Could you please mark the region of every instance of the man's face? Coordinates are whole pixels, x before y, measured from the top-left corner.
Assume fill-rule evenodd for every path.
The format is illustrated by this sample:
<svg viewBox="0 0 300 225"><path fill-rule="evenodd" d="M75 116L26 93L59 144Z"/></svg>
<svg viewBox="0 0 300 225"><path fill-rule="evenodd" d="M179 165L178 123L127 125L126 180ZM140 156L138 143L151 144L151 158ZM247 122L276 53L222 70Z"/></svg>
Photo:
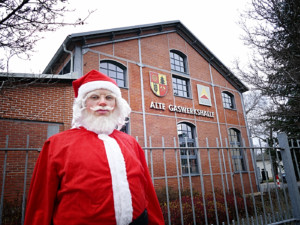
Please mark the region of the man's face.
<svg viewBox="0 0 300 225"><path fill-rule="evenodd" d="M109 116L114 110L116 104L116 100L115 96L111 91L104 89L98 89L96 90L91 92L87 94L87 98L85 102L85 104L87 112L95 116Z"/></svg>

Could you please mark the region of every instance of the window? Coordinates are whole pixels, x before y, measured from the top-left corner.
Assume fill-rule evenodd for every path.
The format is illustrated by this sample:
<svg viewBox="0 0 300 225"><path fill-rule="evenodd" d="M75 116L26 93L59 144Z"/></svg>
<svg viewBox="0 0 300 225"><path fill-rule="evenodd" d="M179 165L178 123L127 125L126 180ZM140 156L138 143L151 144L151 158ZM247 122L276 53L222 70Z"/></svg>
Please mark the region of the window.
<svg viewBox="0 0 300 225"><path fill-rule="evenodd" d="M186 57L183 53L173 50L170 53L170 58L171 68L172 70L180 72L185 73L187 72L186 67Z"/></svg>
<svg viewBox="0 0 300 225"><path fill-rule="evenodd" d="M190 96L189 81L190 83L189 78L186 78L181 76L173 75L172 79L174 96L177 96L189 98ZM184 54L180 52L175 50L171 50L170 53L170 58L171 70L175 72L186 73L187 71L187 62L186 58L187 58Z"/></svg>
<svg viewBox="0 0 300 225"><path fill-rule="evenodd" d="M49 138L54 135L58 133L59 133L59 124L49 124L47 128L47 138Z"/></svg>
<svg viewBox="0 0 300 225"><path fill-rule="evenodd" d="M126 87L126 78L125 80L126 74L126 68L122 65L113 61L109 61L105 60L100 62L100 72L101 72L107 75L111 78L114 79L119 87Z"/></svg>
<svg viewBox="0 0 300 225"><path fill-rule="evenodd" d="M187 175L190 171L191 174L197 174L199 173L198 168L197 151L193 150L181 149L180 153L181 159L181 163L182 173ZM177 125L177 129L179 141L179 146L182 147L196 147L194 136L194 126L187 123L180 123Z"/></svg>
<svg viewBox="0 0 300 225"><path fill-rule="evenodd" d="M235 148L236 146L236 149L231 149L231 153L232 157L234 171L245 171L245 166L243 149L241 149L242 145L241 140L241 135L239 130L232 128L230 129L229 130L229 141L230 147Z"/></svg>
<svg viewBox="0 0 300 225"><path fill-rule="evenodd" d="M234 97L233 94L232 94L228 92L222 92L222 94L223 104L224 108L231 109L235 109Z"/></svg>
<svg viewBox="0 0 300 225"><path fill-rule="evenodd" d="M189 90L189 79L184 78L176 76L173 76L172 79L173 87L173 91L175 96L188 97L190 97Z"/></svg>
<svg viewBox="0 0 300 225"><path fill-rule="evenodd" d="M61 75L66 74L71 72L71 60L68 61L68 62L62 69L59 73L59 75Z"/></svg>

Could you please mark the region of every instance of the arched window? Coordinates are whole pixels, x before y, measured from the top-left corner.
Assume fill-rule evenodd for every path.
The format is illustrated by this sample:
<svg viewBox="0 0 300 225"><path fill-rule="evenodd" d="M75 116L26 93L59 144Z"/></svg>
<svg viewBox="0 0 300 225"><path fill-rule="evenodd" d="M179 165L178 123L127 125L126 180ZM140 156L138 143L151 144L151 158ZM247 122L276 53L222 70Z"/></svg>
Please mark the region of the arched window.
<svg viewBox="0 0 300 225"><path fill-rule="evenodd" d="M180 153L181 157L181 161L182 173L187 175L190 171L191 174L197 174L199 173L198 168L197 151L192 149L193 150L181 149ZM179 123L177 126L177 130L179 142L179 146L182 147L196 147L195 137L194 130L195 129L193 125L188 123Z"/></svg>
<svg viewBox="0 0 300 225"><path fill-rule="evenodd" d="M107 75L111 78L114 79L119 87L126 87L126 67L125 67L121 64L114 61L108 60L104 60L100 62L100 72L101 72Z"/></svg>
<svg viewBox="0 0 300 225"><path fill-rule="evenodd" d="M235 148L237 149L231 149L231 153L232 157L234 171L245 171L246 168L244 158L244 153L242 148L241 150L242 145L241 140L241 135L240 131L234 128L230 128L229 131L229 141L230 147Z"/></svg>
<svg viewBox="0 0 300 225"><path fill-rule="evenodd" d="M234 95L229 92L225 91L223 92L222 93L223 104L224 108L231 109L235 109L235 106Z"/></svg>
<svg viewBox="0 0 300 225"><path fill-rule="evenodd" d="M186 56L182 53L178 51L174 50L171 50L170 52L170 56L171 70L177 71L179 72L186 73L187 71Z"/></svg>

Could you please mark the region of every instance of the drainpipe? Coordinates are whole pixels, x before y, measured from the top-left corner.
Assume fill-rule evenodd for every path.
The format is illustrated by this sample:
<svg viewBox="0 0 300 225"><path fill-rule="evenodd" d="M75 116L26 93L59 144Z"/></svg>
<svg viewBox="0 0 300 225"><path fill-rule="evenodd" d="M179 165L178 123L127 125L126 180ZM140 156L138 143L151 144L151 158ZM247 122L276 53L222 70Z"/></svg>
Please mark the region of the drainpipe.
<svg viewBox="0 0 300 225"><path fill-rule="evenodd" d="M260 182L258 177L259 177L257 173L256 157L255 155L256 153L254 152L252 139L250 130L249 129L247 118L245 111L245 108L243 94L239 92L238 92L240 96L242 104L242 108L245 122L247 135L248 139L248 143L250 147L250 152L251 156L252 164L254 171L254 172L256 183L257 190L260 191ZM248 165L247 165L248 167L250 166ZM245 145L244 147L246 147ZM249 169L250 171L250 168Z"/></svg>
<svg viewBox="0 0 300 225"><path fill-rule="evenodd" d="M142 63L141 46L141 40L139 37L138 41L139 51L139 61L138 65L140 68L140 74L141 88L142 106L143 123L144 133L144 147L147 147L147 135L146 126L145 109L144 92L143 75L143 69L144 65ZM146 156L146 160L148 163L147 157L147 153Z"/></svg>
<svg viewBox="0 0 300 225"><path fill-rule="evenodd" d="M246 126L247 135L248 139L248 144L251 146L249 147L253 147L252 140L250 134L249 128L246 115L245 110L244 99L242 93L238 92L240 96L242 104L243 113ZM244 147L246 147L245 145Z"/></svg>
<svg viewBox="0 0 300 225"><path fill-rule="evenodd" d="M223 147L223 143L221 131L219 118L218 113L218 108L216 100L215 89L214 91L215 86L214 84L212 72L211 67L211 63L209 63L209 70L211 78L212 87L213 93L214 103L216 111L216 116L218 128L219 137L220 141L220 145L221 149ZM229 191L229 187L227 175L226 163L225 162L225 157L223 149L222 149L221 153L222 153L223 162L225 178L227 191Z"/></svg>
<svg viewBox="0 0 300 225"><path fill-rule="evenodd" d="M213 93L214 103L216 111L216 117L218 126L218 130L220 141L221 147L223 147L222 141L222 137L221 132L219 119L218 112L218 108L217 106L215 92L214 87L215 87L212 74L211 68L211 64L209 62L209 68L211 79L212 89Z"/></svg>
<svg viewBox="0 0 300 225"><path fill-rule="evenodd" d="M73 52L66 49L66 47L64 43L63 46L64 51L70 54L71 65L70 66L70 72L72 75L73 71Z"/></svg>

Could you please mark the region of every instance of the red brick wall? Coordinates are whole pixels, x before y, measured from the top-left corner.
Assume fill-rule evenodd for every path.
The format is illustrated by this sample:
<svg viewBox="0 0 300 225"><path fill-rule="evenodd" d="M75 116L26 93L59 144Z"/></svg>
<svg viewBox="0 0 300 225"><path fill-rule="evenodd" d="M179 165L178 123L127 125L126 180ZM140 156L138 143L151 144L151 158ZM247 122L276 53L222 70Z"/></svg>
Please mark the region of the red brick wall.
<svg viewBox="0 0 300 225"><path fill-rule="evenodd" d="M0 143L0 148L42 148L43 144L47 138L47 133L48 125L56 124L59 128L59 132L71 128L73 96L71 82L64 84L53 84L45 85L38 84L26 87L17 87L13 89L5 89L0 96L1 105L0 112ZM6 200L13 201L17 196L21 200L23 192L24 174L26 151L7 151L6 175L5 186L5 191L4 195ZM34 166L38 156L38 151L30 151L28 157L28 167L27 174L26 191L28 191L30 181ZM0 150L0 163L1 173L0 186L2 186L2 179L4 166L5 152Z"/></svg>
<svg viewBox="0 0 300 225"><path fill-rule="evenodd" d="M52 81L54 83L50 84L37 85L25 87L17 87L13 89L6 89L2 92L0 96L0 101L4 104L1 104L0 113L0 118L10 118L24 120L34 121L38 121L57 122L62 123L66 126L65 129L69 129L71 124L72 116L72 107L74 99L72 87L71 82L64 84L56 84Z"/></svg>
<svg viewBox="0 0 300 225"><path fill-rule="evenodd" d="M219 139L219 146L225 146L225 138L228 139L228 128L235 128L240 130L243 138L248 141L240 95L236 89L220 74L212 66L211 69L208 62L176 33L171 33L152 37L144 38L140 41L143 67L142 70L146 133L147 137L147 146L150 146L149 137L151 137L151 146L162 146L162 137L164 137L165 146L174 146L174 136L177 141L177 130L176 125L180 122L189 122L195 125L198 138L199 146L206 146L206 139L207 137L209 146L216 146L216 138L219 138L219 128L222 139L222 143ZM84 64L84 72L99 68L99 59L112 59L127 66L128 77L129 81L128 89L122 89L122 93L128 100L133 110L130 120L130 127L131 135L138 138L141 146L145 146L143 113L142 108L142 104L141 77L140 73L138 51L138 40L133 40L126 42L120 42L116 44L110 44L102 46L93 47L93 53L84 55L84 61L89 61ZM172 87L172 73L170 69L170 61L169 50L176 50L180 51L186 55L188 63L188 71L190 78L192 95L192 99L174 97ZM171 104L204 110L215 112L215 118L199 117L192 115L170 112L168 109L164 110L150 109L151 102L159 102L163 103L167 106ZM152 91L150 87L150 71L158 72L167 76L168 90L168 94L163 97L157 97ZM210 93L212 100L212 107L199 105L198 101L197 84L205 85L210 87ZM153 151L152 155L154 164L153 168L155 176L164 176L164 165L162 152ZM235 110L224 109L222 101L222 91L228 91L234 95L236 106ZM173 175L175 170L175 164L174 153L165 155L167 156L167 173ZM220 171L218 160L218 156L215 152L211 154L213 165L213 173L219 173ZM205 168L208 169L208 158L204 156ZM229 169L229 162L227 159L227 172ZM218 118L220 124L218 129ZM157 181L160 185L162 181ZM96 58L96 52L99 52ZM150 154L148 158L150 161Z"/></svg>
<svg viewBox="0 0 300 225"><path fill-rule="evenodd" d="M176 33L172 33L144 38L140 41L143 66L142 70L143 82L143 93L141 89L141 77L139 64L139 49L138 40L134 40L92 47L92 51L87 51L83 56L83 75L93 69L99 70L99 61L103 59L111 59L123 64L127 67L128 83L128 88L122 89L122 95L129 102L132 109L130 120L130 132L132 136L137 137L141 146L145 146L143 111L141 95L144 94L145 120L147 140L147 146L149 146L149 137L151 136L153 146L162 146L162 137L164 137L165 146L174 146L174 136L177 142L177 123L182 122L188 122L195 125L199 146L206 146L206 137L209 141L209 146L216 146L216 138L219 138L219 130L222 137L222 144L226 145L224 139L228 137L228 129L233 127L240 130L247 143L247 135L240 96L237 90L221 75L213 67L210 74L209 63ZM70 82L44 86L38 85L7 90L0 97L1 103L0 117L18 119L20 122L2 120L0 124L1 129L8 132L1 132L1 147L5 146L4 137L8 134L15 137L13 145L22 147L26 145L25 136L30 133L30 147L41 147L46 138L46 123L30 123L25 121L46 122L60 123L60 131L70 128L72 116L73 92ZM170 67L169 51L174 49L182 52L187 56L192 95L192 99L174 97L172 87L172 74ZM158 72L167 76L168 92L165 97L156 97L150 87L150 71ZM171 104L215 112L214 118L201 117L192 115L171 112L166 108ZM209 86L212 100L212 106L204 106L198 104L197 84ZM161 152L153 152L154 167L153 167L155 176L164 176L164 164ZM222 101L222 91L228 91L234 95L237 108L234 110L224 109ZM167 153L167 173L176 176L175 153ZM13 172L25 164L10 164L9 171L21 182L22 173ZM218 154L215 152L211 154L214 174L220 172L218 160ZM165 103L166 110L149 109L152 101ZM28 176L29 180L37 153L31 153L31 162ZM20 188L19 184L8 181L12 191ZM163 181L156 181L156 185L163 183ZM170 182L177 186L176 180ZM1 153L1 163L3 160L3 153ZM209 178L205 182L209 185ZM19 157L24 157L22 152ZM219 128L218 126L217 114L219 121ZM208 158L204 156L206 163ZM206 164L204 168L208 168Z"/></svg>

